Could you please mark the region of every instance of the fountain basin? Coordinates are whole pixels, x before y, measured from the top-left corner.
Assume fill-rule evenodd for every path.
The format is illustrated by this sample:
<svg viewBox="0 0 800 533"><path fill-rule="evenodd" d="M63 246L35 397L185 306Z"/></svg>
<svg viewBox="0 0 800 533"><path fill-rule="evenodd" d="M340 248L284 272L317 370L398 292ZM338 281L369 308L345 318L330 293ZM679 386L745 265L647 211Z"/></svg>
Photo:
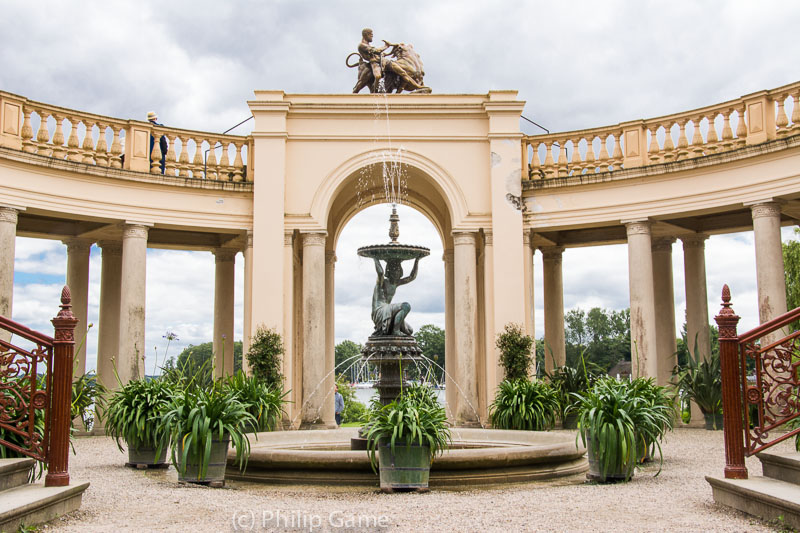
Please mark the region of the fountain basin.
<svg viewBox="0 0 800 533"><path fill-rule="evenodd" d="M453 447L434 459L430 475L430 487L456 488L472 485L499 484L551 479L585 472L588 468L584 447L576 445L576 431L537 432L463 428L455 428L453 432ZM358 436L358 428L342 428L334 430L294 431L258 433L258 440L251 439L251 454L244 474L233 463L235 452L229 454L226 476L232 479L279 484L343 485L379 486L378 475L372 471L366 451L350 450L350 439Z"/></svg>

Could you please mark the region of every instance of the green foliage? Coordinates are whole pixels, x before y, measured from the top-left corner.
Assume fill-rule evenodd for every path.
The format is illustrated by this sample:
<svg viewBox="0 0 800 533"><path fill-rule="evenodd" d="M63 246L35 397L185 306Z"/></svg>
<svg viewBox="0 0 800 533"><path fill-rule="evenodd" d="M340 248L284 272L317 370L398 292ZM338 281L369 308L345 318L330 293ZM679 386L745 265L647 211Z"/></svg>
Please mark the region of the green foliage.
<svg viewBox="0 0 800 533"><path fill-rule="evenodd" d="M122 450L121 440L126 442L128 448L135 450L142 448L155 448L164 443L167 436L166 428L162 427L158 422L165 412L175 389L174 384L162 379L145 379L131 380L121 388L113 392L108 403L105 419L105 427L107 434L116 440L118 447Z"/></svg>
<svg viewBox="0 0 800 533"><path fill-rule="evenodd" d="M74 430L75 419L80 418L84 426L87 430L91 430L97 418L102 418L105 407L105 397L108 391L97 379L95 374L84 374L73 381L72 385L71 402L71 409L72 425Z"/></svg>
<svg viewBox="0 0 800 533"><path fill-rule="evenodd" d="M790 310L800 307L800 240L791 240L782 244L786 286L786 291L787 309ZM788 326L790 331L795 331L800 330L800 322L796 322ZM795 237L800 236L800 228L794 228Z"/></svg>
<svg viewBox="0 0 800 533"><path fill-rule="evenodd" d="M282 359L284 352L284 347L281 335L275 329L259 326L256 331L251 340L251 344L247 355L247 359L253 374L269 384L276 387L281 387L283 377L280 372Z"/></svg>
<svg viewBox="0 0 800 533"><path fill-rule="evenodd" d="M559 410L559 398L556 390L546 383L538 380L517 379L515 380L506 380L500 383L494 402L490 405L490 421L495 428L520 430L541 431L552 429L555 423L555 418Z"/></svg>
<svg viewBox="0 0 800 533"><path fill-rule="evenodd" d="M342 394L344 402L344 410L342 413L342 423L365 422L368 418L368 414L367 407L356 399L356 393L355 388L345 381L344 377L340 376L337 380L336 384L340 394Z"/></svg>
<svg viewBox="0 0 800 533"><path fill-rule="evenodd" d="M718 351L714 353L706 360L701 361L697 355L697 347L695 341L695 354L688 353L686 366L676 367L673 372L673 382L677 386L683 400L690 400L695 402L704 414L717 414L722 412L722 392L721 388L722 382L721 376L720 357Z"/></svg>
<svg viewBox="0 0 800 533"><path fill-rule="evenodd" d="M501 351L500 360L505 372L505 379L510 381L523 379L527 379L533 359L531 352L534 340L523 332L522 325L510 323L505 326L503 333L497 334L496 346Z"/></svg>
<svg viewBox="0 0 800 533"><path fill-rule="evenodd" d="M257 426L258 422L239 398L238 393L232 391L219 380L210 387L191 386L172 395L158 426L158 431L169 434L172 445L172 463L182 475L186 472L187 463L198 464L198 479L204 478L207 472L211 451L212 439L222 440L228 435L236 451L236 458L241 470L245 469L250 447L249 439L244 431L247 427ZM156 456L160 455L161 443L156 451Z"/></svg>
<svg viewBox="0 0 800 533"><path fill-rule="evenodd" d="M444 383L445 377L445 332L443 329L431 324L425 324L420 327L414 335L421 350L423 355L431 362L431 374L430 378L434 378L437 383Z"/></svg>
<svg viewBox="0 0 800 533"><path fill-rule="evenodd" d="M585 363L582 354L577 365L571 366L569 364L555 368L551 374L547 375L551 385L558 395L559 405L559 413L562 420L575 412L577 405L577 401L572 393L580 393L589 389L596 380L600 372L597 366L592 363Z"/></svg>
<svg viewBox="0 0 800 533"><path fill-rule="evenodd" d="M687 337L688 335L686 322L684 322L681 332L681 336L677 340L677 364L682 367L686 365L688 361L690 352L690 346ZM709 324L710 348L710 354L719 353L719 334L718 329L714 324ZM697 347L695 347L695 353L698 352ZM696 338L693 342L697 343Z"/></svg>
<svg viewBox="0 0 800 533"><path fill-rule="evenodd" d="M288 392L284 392L280 387L268 383L255 376L247 376L240 370L235 374L228 377L225 383L226 390L235 395L245 406L246 411L253 417L254 423L248 420L243 422L245 432L273 431L284 414L283 408Z"/></svg>
<svg viewBox="0 0 800 533"><path fill-rule="evenodd" d="M360 355L362 346L350 340L344 340L335 346L335 367L337 376L343 376L349 381L353 381L352 377L359 361L358 356ZM347 373L345 374L346 369Z"/></svg>
<svg viewBox="0 0 800 533"><path fill-rule="evenodd" d="M637 458L637 448L642 449L652 444L657 448L663 463L663 458L659 441L667 428L671 428L675 410L654 400L656 394L650 390L654 385L651 378L647 380L619 381L613 378L600 378L588 392L574 395L579 402L579 437L585 445L589 445L597 459L601 476L605 478L619 472L624 475L625 480L629 480L633 473Z"/></svg>
<svg viewBox="0 0 800 533"><path fill-rule="evenodd" d="M394 454L396 445L408 445L415 444L428 446L431 460L446 449L452 441L444 407L437 403L435 393L426 386L406 387L397 399L385 406L374 400L371 406L367 433L368 449L371 463L374 471L377 465L376 451L380 442L388 442Z"/></svg>
<svg viewBox="0 0 800 533"><path fill-rule="evenodd" d="M619 311L602 309L595 307L587 313L580 309L573 309L565 314L566 365L573 367L577 366L582 354L587 363L595 364L602 372L606 372L621 360L630 360L631 356L630 345L630 313L629 309Z"/></svg>

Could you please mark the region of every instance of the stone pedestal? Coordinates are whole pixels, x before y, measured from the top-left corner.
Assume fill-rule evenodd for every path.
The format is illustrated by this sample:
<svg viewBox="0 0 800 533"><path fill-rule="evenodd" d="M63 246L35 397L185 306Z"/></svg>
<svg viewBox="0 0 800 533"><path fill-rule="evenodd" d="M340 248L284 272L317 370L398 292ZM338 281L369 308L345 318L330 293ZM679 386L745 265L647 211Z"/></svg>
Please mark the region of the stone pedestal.
<svg viewBox="0 0 800 533"><path fill-rule="evenodd" d="M408 386L404 379L404 374L409 365L413 365L425 359L413 336L373 336L369 337L361 351L363 360L378 365L380 376L376 387L379 392L381 404L387 405L397 398L404 387Z"/></svg>

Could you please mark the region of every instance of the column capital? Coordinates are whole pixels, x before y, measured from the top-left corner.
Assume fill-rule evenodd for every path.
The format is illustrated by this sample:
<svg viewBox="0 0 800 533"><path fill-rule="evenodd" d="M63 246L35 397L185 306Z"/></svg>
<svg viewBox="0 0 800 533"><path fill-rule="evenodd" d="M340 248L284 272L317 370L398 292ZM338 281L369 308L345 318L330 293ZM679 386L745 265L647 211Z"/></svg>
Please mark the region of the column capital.
<svg viewBox="0 0 800 533"><path fill-rule="evenodd" d="M327 238L327 232L310 232L306 233L303 233L303 246L325 246Z"/></svg>
<svg viewBox="0 0 800 533"><path fill-rule="evenodd" d="M647 220L633 220L631 221L622 221L626 228L627 235L646 234L651 234L651 223Z"/></svg>
<svg viewBox="0 0 800 533"><path fill-rule="evenodd" d="M238 250L231 248L216 248L211 251L215 257L215 263L235 262L235 257L238 252Z"/></svg>
<svg viewBox="0 0 800 533"><path fill-rule="evenodd" d="M542 256L544 261L561 261L564 248L563 246L546 246L540 248L542 252Z"/></svg>
<svg viewBox="0 0 800 533"><path fill-rule="evenodd" d="M254 235L252 230L247 230L245 236L245 248L253 248L253 239Z"/></svg>
<svg viewBox="0 0 800 533"><path fill-rule="evenodd" d="M102 240L97 242L98 247L100 247L102 252L102 256L121 256L122 252L122 243L119 241L112 241Z"/></svg>
<svg viewBox="0 0 800 533"><path fill-rule="evenodd" d="M651 245L651 251L657 253L662 252L660 253L672 252L672 245L676 242L676 238L672 237L659 237L652 240Z"/></svg>
<svg viewBox="0 0 800 533"><path fill-rule="evenodd" d="M4 206L0 206L0 222L6 222L10 223L17 224L18 220L18 216L19 210L14 208Z"/></svg>
<svg viewBox="0 0 800 533"><path fill-rule="evenodd" d="M62 243L66 245L68 253L72 253L89 252L94 241L90 239L86 239L77 237L70 237L72 238L63 239Z"/></svg>
<svg viewBox="0 0 800 533"><path fill-rule="evenodd" d="M476 233L471 231L455 231L452 233L454 244L455 246L468 245L475 245L476 238Z"/></svg>
<svg viewBox="0 0 800 533"><path fill-rule="evenodd" d="M493 231L490 229L484 229L484 245L487 246L493 246Z"/></svg>
<svg viewBox="0 0 800 533"><path fill-rule="evenodd" d="M780 203L773 201L766 201L749 205L753 219L763 217L772 217L770 218L780 217L781 213L781 208Z"/></svg>
<svg viewBox="0 0 800 533"><path fill-rule="evenodd" d="M127 223L123 225L123 239L134 238L147 239L149 231L149 226L142 224L127 224Z"/></svg>
<svg viewBox="0 0 800 533"><path fill-rule="evenodd" d="M691 248L705 248L705 241L710 237L704 233L696 233L694 234L686 235L680 237L684 249Z"/></svg>
<svg viewBox="0 0 800 533"><path fill-rule="evenodd" d="M330 264L332 265L337 261L337 257L335 251L329 250L327 250L325 256L326 264Z"/></svg>
<svg viewBox="0 0 800 533"><path fill-rule="evenodd" d="M291 246L293 245L294 235L294 231L292 230L288 230L284 231L284 246Z"/></svg>

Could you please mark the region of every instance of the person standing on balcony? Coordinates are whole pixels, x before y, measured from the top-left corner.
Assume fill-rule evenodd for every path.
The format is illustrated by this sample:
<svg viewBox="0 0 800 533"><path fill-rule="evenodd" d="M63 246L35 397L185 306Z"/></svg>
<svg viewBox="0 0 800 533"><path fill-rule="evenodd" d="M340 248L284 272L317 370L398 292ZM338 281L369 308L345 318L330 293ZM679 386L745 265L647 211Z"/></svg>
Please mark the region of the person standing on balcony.
<svg viewBox="0 0 800 533"><path fill-rule="evenodd" d="M168 150L168 142L166 136L162 135L159 141L159 146L161 151L160 168L162 174L165 174L165 164L166 154ZM162 126L164 125L157 122L158 118L157 114L153 110L147 113L147 119L152 125ZM152 164L152 153L155 142L153 135L150 135L150 161Z"/></svg>

